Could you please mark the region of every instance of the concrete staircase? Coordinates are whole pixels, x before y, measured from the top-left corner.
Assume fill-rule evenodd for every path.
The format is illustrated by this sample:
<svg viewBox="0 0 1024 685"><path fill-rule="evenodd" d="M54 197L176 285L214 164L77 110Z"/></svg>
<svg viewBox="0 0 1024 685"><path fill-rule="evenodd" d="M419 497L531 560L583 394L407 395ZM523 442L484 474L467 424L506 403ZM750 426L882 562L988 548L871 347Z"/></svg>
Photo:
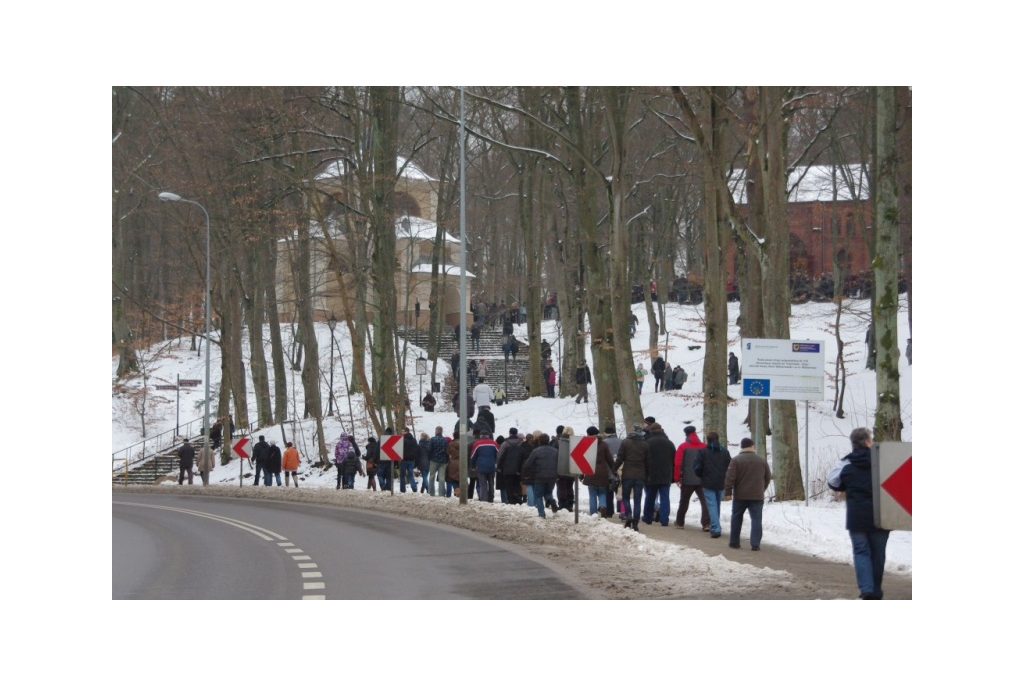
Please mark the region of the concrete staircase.
<svg viewBox="0 0 1024 685"><path fill-rule="evenodd" d="M168 453L149 458L130 467L126 475L122 469L113 474L112 481L114 485L152 485L158 482L162 477L170 475L176 478L179 472L179 461L177 455ZM194 445L198 451L201 443Z"/></svg>
<svg viewBox="0 0 1024 685"><path fill-rule="evenodd" d="M474 350L473 341L467 337L467 355L469 359L485 359L487 368L486 382L494 390L506 387L506 364L502 348L505 338L499 327L484 327L481 331L478 350ZM507 363L507 397L509 401L526 400L529 396L524 386L529 363L529 351L525 341L520 340L519 351L515 360L510 357ZM438 357L449 364L453 354L458 351L458 344L453 336L453 332L450 328L445 331ZM453 409L452 402L456 389L454 375L449 375L439 397L438 409L449 410ZM409 330L401 335L413 342L415 333Z"/></svg>

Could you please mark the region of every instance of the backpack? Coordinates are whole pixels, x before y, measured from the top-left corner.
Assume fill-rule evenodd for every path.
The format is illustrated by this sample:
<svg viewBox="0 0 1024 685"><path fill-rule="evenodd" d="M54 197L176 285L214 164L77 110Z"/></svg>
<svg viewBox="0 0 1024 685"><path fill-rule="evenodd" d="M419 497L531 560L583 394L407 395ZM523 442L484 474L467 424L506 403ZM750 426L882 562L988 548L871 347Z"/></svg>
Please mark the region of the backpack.
<svg viewBox="0 0 1024 685"><path fill-rule="evenodd" d="M687 372L686 374L685 369L681 369L682 373L681 377L683 382L685 383L687 381L688 377Z"/></svg>
<svg viewBox="0 0 1024 685"><path fill-rule="evenodd" d="M336 464L340 464L345 461L351 451L351 447L348 436L342 435L336 446L335 451L334 460Z"/></svg>

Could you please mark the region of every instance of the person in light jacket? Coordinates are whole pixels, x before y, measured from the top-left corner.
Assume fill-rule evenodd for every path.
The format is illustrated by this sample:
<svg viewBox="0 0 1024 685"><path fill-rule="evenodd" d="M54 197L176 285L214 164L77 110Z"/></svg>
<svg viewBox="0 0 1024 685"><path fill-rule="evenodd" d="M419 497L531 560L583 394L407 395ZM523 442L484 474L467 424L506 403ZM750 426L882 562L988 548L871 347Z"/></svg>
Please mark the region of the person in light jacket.
<svg viewBox="0 0 1024 685"><path fill-rule="evenodd" d="M204 445L200 451L197 462L197 468L200 474L204 486L209 485L209 474L214 469L215 463L214 453L209 445Z"/></svg>

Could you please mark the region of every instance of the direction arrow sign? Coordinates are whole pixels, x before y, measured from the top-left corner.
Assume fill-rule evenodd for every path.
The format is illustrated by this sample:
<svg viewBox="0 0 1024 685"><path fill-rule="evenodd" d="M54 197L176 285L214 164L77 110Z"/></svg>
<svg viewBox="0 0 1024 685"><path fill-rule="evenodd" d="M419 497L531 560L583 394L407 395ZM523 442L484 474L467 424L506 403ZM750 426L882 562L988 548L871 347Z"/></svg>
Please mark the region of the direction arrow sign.
<svg viewBox="0 0 1024 685"><path fill-rule="evenodd" d="M597 443L597 436L571 436L571 448L570 455L571 459L570 468L570 472L574 474L593 475L596 463Z"/></svg>
<svg viewBox="0 0 1024 685"><path fill-rule="evenodd" d="M876 443L872 447L871 459L874 518L875 525L886 530L912 530L912 442L885 441Z"/></svg>
<svg viewBox="0 0 1024 685"><path fill-rule="evenodd" d="M251 458L251 451L250 438L246 437L241 437L232 444L232 450L237 454L239 458L243 458L247 459Z"/></svg>
<svg viewBox="0 0 1024 685"><path fill-rule="evenodd" d="M154 388L158 390L177 390L179 386L175 385L155 385Z"/></svg>
<svg viewBox="0 0 1024 685"><path fill-rule="evenodd" d="M179 379L179 385L182 387L196 387L201 385L202 381L198 379Z"/></svg>
<svg viewBox="0 0 1024 685"><path fill-rule="evenodd" d="M905 462L896 469L889 478L884 481L880 486L909 514L911 514L912 490L912 466L911 457L908 457Z"/></svg>
<svg viewBox="0 0 1024 685"><path fill-rule="evenodd" d="M386 460L393 461L402 461L404 452L404 441L402 435L387 435L385 436L380 436L379 440L381 445L381 457Z"/></svg>

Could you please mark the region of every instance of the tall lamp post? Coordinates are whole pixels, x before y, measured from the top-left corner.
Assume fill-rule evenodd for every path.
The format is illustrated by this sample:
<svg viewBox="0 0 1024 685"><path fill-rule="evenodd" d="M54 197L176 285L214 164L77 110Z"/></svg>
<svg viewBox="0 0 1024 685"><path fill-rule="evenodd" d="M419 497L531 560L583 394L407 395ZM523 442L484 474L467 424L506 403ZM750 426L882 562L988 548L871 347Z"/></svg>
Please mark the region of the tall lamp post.
<svg viewBox="0 0 1024 685"><path fill-rule="evenodd" d="M210 338L211 328L210 297L211 288L210 269L210 219L207 210L198 202L186 199L176 194L169 192L162 192L157 195L161 201L182 202L194 205L200 208L204 213L206 220L206 287L204 300L206 349L205 360L205 404L204 427L204 449L210 446L210 395L211 373Z"/></svg>
<svg viewBox="0 0 1024 685"><path fill-rule="evenodd" d="M330 367L329 409L328 416L333 416L333 368L334 346L334 332L337 324L337 320L333 312L327 322L331 333L332 342L331 346Z"/></svg>

